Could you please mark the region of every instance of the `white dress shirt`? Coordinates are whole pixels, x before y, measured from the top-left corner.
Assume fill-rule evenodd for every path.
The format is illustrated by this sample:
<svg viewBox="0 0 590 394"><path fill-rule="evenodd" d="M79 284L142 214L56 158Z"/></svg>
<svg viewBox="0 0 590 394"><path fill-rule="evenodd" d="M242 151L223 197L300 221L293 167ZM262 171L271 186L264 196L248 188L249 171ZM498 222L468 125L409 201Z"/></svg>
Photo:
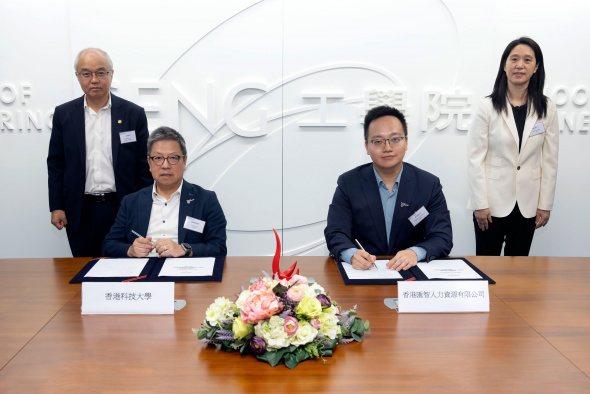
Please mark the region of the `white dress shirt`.
<svg viewBox="0 0 590 394"><path fill-rule="evenodd" d="M146 237L152 237L152 243L164 238L169 239L178 244L178 226L180 202L180 198L183 180L179 187L171 196L169 201L157 193L155 184L154 182L152 195L153 201L147 233ZM157 257L158 253L153 249L147 257Z"/></svg>
<svg viewBox="0 0 590 394"><path fill-rule="evenodd" d="M85 96L84 103L85 132L86 144L86 172L85 193L97 194L98 193L115 192L116 190L113 164L111 130L111 97L109 93L109 99L107 105L96 112L88 106Z"/></svg>

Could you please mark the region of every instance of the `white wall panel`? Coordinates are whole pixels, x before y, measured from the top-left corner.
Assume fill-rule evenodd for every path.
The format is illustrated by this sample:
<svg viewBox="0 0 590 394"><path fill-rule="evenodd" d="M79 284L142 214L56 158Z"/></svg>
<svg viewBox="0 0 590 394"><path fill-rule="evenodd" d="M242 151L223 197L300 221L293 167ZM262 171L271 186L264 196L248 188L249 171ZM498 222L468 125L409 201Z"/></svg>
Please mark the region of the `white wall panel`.
<svg viewBox="0 0 590 394"><path fill-rule="evenodd" d="M114 60L114 92L147 108L150 130L163 124L179 129L187 140L190 162L185 178L217 192L228 220L228 252L232 255L269 255L274 253L273 227L280 231L285 255L326 255L323 237L326 216L338 175L369 160L364 149L361 119L367 108L380 100L400 105L409 118L409 148L405 160L440 176L453 221L455 255L474 254L472 214L467 209L465 130L480 100L491 92L501 54L508 41L527 34L539 42L545 55L546 95L557 97L562 126L556 203L549 224L535 235L531 255L589 256L586 226L590 217L582 202L590 192L590 82L589 55L584 46L590 37L590 3L574 1L445 0L389 1L365 0L167 1L104 1L99 5L84 2L31 0L24 2L0 1L0 177L1 257L70 256L66 235L50 225L47 198L46 156L53 108L82 94L73 72L73 59L79 50L92 45L106 49Z"/></svg>

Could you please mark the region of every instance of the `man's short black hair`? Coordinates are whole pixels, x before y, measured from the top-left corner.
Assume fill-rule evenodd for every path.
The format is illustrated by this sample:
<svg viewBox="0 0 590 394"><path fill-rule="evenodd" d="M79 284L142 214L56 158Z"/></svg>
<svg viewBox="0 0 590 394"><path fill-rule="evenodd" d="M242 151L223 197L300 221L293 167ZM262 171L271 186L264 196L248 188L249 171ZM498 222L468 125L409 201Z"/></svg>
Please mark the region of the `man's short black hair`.
<svg viewBox="0 0 590 394"><path fill-rule="evenodd" d="M407 126L406 121L404 115L400 111L395 108L387 106L379 106L371 109L366 115L364 121L364 135L365 141L368 141L368 131L370 123L375 120L382 117L387 116L392 116L396 118L401 122L404 132L404 136L407 136Z"/></svg>

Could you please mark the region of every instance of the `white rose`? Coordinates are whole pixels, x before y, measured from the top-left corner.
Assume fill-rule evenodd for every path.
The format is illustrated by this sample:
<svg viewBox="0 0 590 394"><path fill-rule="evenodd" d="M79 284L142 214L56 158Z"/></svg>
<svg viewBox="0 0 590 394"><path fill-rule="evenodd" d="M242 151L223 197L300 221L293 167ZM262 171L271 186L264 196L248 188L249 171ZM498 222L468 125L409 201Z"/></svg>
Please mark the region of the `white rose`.
<svg viewBox="0 0 590 394"><path fill-rule="evenodd" d="M255 334L265 340L268 350L275 350L289 346L290 344L288 336L283 329L284 319L281 318L275 315L268 319L263 320L257 323L255 327Z"/></svg>
<svg viewBox="0 0 590 394"><path fill-rule="evenodd" d="M239 296L236 302L236 306L241 309L242 306L244 302L250 293L250 290L246 289L248 290L244 290Z"/></svg>
<svg viewBox="0 0 590 394"><path fill-rule="evenodd" d="M316 283L314 283L309 287L313 292L314 296L318 294L326 294L325 289L320 285ZM319 290L320 292L321 293L317 293L316 290Z"/></svg>
<svg viewBox="0 0 590 394"><path fill-rule="evenodd" d="M291 344L299 346L304 345L313 341L318 334L318 330L313 327L309 322L305 321L299 321L299 326L296 332L291 339Z"/></svg>
<svg viewBox="0 0 590 394"><path fill-rule="evenodd" d="M322 313L319 318L321 323L320 332L331 339L335 339L337 334L339 333L338 318L333 314L326 313Z"/></svg>

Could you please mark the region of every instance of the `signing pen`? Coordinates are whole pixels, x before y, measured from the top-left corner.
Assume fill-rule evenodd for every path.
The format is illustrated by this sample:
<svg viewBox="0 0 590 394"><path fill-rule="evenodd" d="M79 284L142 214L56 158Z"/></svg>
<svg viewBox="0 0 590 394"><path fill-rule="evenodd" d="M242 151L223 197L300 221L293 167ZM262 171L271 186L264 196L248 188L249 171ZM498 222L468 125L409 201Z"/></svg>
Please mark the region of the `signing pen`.
<svg viewBox="0 0 590 394"><path fill-rule="evenodd" d="M358 240L359 239L355 239L355 241L360 248L364 251L365 251L365 250ZM377 268L376 264L374 262L372 263L375 268Z"/></svg>
<svg viewBox="0 0 590 394"><path fill-rule="evenodd" d="M143 236L139 234L139 233L134 230L131 230L131 232L135 235L140 238L143 238ZM153 242L150 243L153 244Z"/></svg>

